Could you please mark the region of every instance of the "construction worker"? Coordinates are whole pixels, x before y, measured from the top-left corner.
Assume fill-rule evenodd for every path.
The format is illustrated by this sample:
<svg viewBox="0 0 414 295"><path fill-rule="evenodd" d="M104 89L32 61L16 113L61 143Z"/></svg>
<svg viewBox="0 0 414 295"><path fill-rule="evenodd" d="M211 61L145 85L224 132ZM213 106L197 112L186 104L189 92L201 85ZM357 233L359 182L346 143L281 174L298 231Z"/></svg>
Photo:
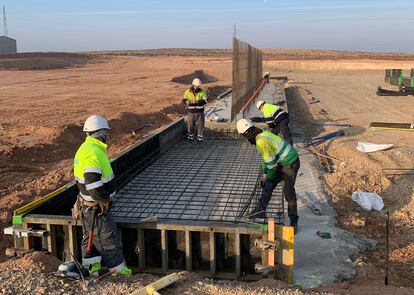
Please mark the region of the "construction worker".
<svg viewBox="0 0 414 295"><path fill-rule="evenodd" d="M286 112L278 106L273 104L267 103L261 100L259 100L256 104L257 109L263 113L264 117L254 117L250 118L252 122L265 122L271 130L275 135L280 135L284 139L293 147L293 142L289 126L289 116L287 112Z"/></svg>
<svg viewBox="0 0 414 295"><path fill-rule="evenodd" d="M266 83L269 83L270 73L269 72L265 72L264 76L263 77L266 81Z"/></svg>
<svg viewBox="0 0 414 295"><path fill-rule="evenodd" d="M74 175L79 189L79 193L77 203L79 203L83 226L83 239L81 244L82 250L82 265L87 269L91 275L97 275L101 268L101 262L114 274L118 274L127 276L131 274L131 270L127 266L122 251L122 246L116 231L116 225L110 207L111 206L110 199L113 195L115 190L114 183L114 175L107 152L107 136L109 127L106 119L99 115L92 115L85 122L83 130L87 137L76 153L74 160ZM93 234L92 242L94 247L92 253L87 253L87 247L89 239L88 232L90 229Z"/></svg>
<svg viewBox="0 0 414 295"><path fill-rule="evenodd" d="M267 206L271 198L273 191L280 182L283 181L283 194L288 204L288 214L290 221L290 225L295 227L295 234L298 230L298 224L297 201L295 189L295 183L297 174L300 167L300 162L297 151L287 142L280 137L270 132L255 127L250 120L242 119L237 122L237 131L245 137L253 145L255 145L261 159L261 165L262 177L261 179L262 193L258 203L251 213L251 217L266 218L265 211Z"/></svg>
<svg viewBox="0 0 414 295"><path fill-rule="evenodd" d="M201 87L201 79L195 78L192 82L192 86L184 92L183 102L186 104L187 111L188 109L187 122L188 140L192 141L196 138L198 142L203 142L203 133L205 121L204 106L207 102L207 95L205 91Z"/></svg>

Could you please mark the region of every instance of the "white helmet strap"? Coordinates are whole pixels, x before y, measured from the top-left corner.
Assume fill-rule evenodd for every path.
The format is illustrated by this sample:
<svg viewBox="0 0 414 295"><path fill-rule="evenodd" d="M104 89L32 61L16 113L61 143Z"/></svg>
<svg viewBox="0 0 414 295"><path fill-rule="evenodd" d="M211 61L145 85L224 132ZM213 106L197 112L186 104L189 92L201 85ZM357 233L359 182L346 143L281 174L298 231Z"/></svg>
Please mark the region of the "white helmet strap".
<svg viewBox="0 0 414 295"><path fill-rule="evenodd" d="M107 133L107 129L102 129L92 132L87 132L87 135L92 137L95 138L102 138L106 136L107 136L108 132Z"/></svg>

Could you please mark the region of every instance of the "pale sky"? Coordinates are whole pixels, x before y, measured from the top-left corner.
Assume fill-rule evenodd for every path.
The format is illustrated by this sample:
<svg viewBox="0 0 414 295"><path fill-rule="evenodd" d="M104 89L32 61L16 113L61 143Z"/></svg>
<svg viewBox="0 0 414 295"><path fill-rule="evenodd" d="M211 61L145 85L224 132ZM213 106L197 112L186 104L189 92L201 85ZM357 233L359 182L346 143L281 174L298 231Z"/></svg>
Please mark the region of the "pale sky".
<svg viewBox="0 0 414 295"><path fill-rule="evenodd" d="M276 0L240 0L236 1L216 0L203 1L171 0L112 0L0 0L0 4L6 5L9 37L17 39L18 52L37 51L80 51L103 50L128 50L154 48L230 48L233 31L233 24L237 24L237 34L239 38L259 48L304 48L373 51L395 51L414 52L414 40L411 36L414 20L413 16L414 0L292 0L288 1ZM0 34L4 34L2 24Z"/></svg>

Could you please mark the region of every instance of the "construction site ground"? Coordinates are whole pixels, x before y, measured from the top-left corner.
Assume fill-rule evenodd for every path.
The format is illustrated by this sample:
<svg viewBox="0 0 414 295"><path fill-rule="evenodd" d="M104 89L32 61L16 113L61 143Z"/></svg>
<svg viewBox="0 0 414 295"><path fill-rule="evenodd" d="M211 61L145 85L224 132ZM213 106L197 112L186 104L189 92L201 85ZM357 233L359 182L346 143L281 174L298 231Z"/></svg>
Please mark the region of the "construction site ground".
<svg viewBox="0 0 414 295"><path fill-rule="evenodd" d="M355 257L357 274L355 279L307 291L289 289L281 282L266 279L255 283L228 281L222 282L199 278L193 274L186 274L184 281L168 289L166 294L254 294L295 294L325 292L345 294L412 294L414 259L414 208L413 175L399 176L392 182L384 176L383 168L414 168L413 132L372 130L367 127L371 121L397 122L413 122L414 97L379 97L374 94L378 86L387 87L383 81L385 68L414 68L413 56L361 54L306 51L274 51L268 50L263 70L268 70L275 76L287 76L298 84L291 91L289 109L297 128L292 131L299 137L317 135L336 130L335 127L314 127L313 123L349 123L354 126L347 129L348 136L331 140L325 147L327 154L343 160L346 164L332 163L334 172L322 175L323 191L336 210L338 226L360 236L377 241L377 248ZM231 59L227 52L182 55L177 50L168 54L98 55L95 63L93 56L86 65L43 70L0 70L0 97L2 112L0 121L0 230L10 223L13 209L58 187L71 179L71 160L82 139L81 123L92 113L99 113L111 119L110 155L115 155L143 136L181 116L184 110L180 102L186 84L171 82L172 78L191 74L196 70L204 70L207 75L217 78L217 82L204 84L218 94L231 83ZM81 285L52 277L51 273L60 262L46 254L34 253L22 259L8 260L4 257L4 248L12 246L12 241L1 233L0 254L0 294L80 294ZM153 275L137 274L129 278L109 279L94 287L95 294L121 294L155 280ZM364 212L350 197L355 190L376 192L384 198L385 207L382 212ZM391 212L390 255L390 287L383 286L385 264L385 209ZM355 149L357 141L394 144L393 149L365 155ZM130 130L146 124L153 125L140 131L135 138ZM319 99L321 103L307 104L311 96ZM323 108L327 113L323 115L318 113Z"/></svg>

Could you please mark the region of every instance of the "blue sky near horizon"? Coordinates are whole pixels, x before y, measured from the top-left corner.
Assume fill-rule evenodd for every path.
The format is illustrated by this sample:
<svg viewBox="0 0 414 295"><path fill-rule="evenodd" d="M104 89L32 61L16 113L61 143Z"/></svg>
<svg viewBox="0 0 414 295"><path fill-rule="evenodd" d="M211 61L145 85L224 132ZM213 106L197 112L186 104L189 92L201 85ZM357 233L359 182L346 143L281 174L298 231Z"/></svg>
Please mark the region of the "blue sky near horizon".
<svg viewBox="0 0 414 295"><path fill-rule="evenodd" d="M175 0L112 0L0 0L0 4L6 5L9 36L18 40L18 51L64 51L119 50L174 47L207 48L230 48L233 31L233 24L237 24L237 36L258 48L304 48L373 51L391 51L414 52L414 40L410 33L413 23L414 1L410 0L329 0L241 0L237 1L215 0L201 1ZM3 32L3 24L0 25L0 36Z"/></svg>

